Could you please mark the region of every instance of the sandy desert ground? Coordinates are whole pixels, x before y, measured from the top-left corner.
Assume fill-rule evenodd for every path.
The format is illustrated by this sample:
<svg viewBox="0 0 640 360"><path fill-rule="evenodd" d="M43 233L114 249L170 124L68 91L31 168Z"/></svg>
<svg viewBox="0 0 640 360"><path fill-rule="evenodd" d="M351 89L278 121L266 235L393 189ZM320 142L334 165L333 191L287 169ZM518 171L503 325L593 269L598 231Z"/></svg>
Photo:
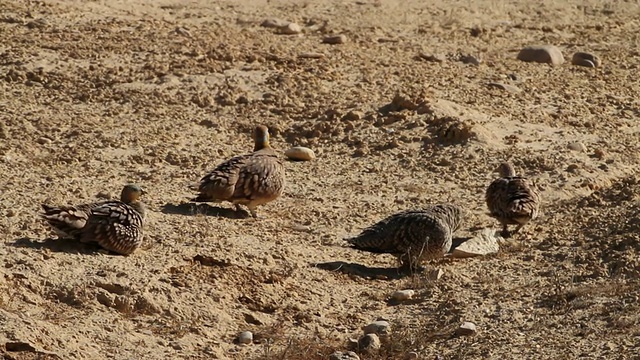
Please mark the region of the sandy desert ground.
<svg viewBox="0 0 640 360"><path fill-rule="evenodd" d="M349 339L360 337L364 325L380 317L393 326L378 352L360 354L360 359L405 359L411 351L421 359L632 359L640 357L640 226L638 158L640 5L634 1L455 1L323 0L291 1L9 0L0 2L0 106L1 231L4 240L0 250L0 350L7 359L327 359L333 351L349 349ZM435 282L426 273L394 277L395 258L347 249L342 239L396 211L446 201L462 204L469 213L456 237L468 237L482 228L499 228L487 214L483 194L502 160L509 160L542 188L542 215L492 256L436 261L430 267L444 272ZM252 150L251 130L257 123L270 126L273 146L281 152L296 144L313 148L318 158L309 162L286 162L288 184L283 197L261 209L262 220L234 218L227 203L215 208L187 204L193 193L188 187L223 160ZM120 256L56 237L37 215L41 203L70 204L117 197L123 183L140 183L149 193L145 199L150 209L144 246L131 256ZM561 48L567 62L559 66L518 61L516 56L521 47L547 43ZM598 69L570 65L571 55L577 51L595 52L603 61ZM288 35L260 24L273 17L301 25L301 34ZM416 298L401 304L388 303L389 295L398 289L415 289ZM475 336L452 336L464 320L477 324ZM233 341L245 329L254 333L254 344L240 346ZM344 44L325 44L322 39L335 33L347 36ZM329 263L342 263L347 271L327 270ZM507 85L504 89L488 85L494 81Z"/></svg>

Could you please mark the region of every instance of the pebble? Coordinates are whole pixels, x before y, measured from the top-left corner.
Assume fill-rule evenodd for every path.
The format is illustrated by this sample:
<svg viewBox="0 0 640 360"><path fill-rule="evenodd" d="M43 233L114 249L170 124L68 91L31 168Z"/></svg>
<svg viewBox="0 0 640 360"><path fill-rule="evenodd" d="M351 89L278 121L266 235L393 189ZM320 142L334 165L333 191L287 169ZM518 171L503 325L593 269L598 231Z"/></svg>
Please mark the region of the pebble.
<svg viewBox="0 0 640 360"><path fill-rule="evenodd" d="M285 156L292 160L309 161L315 159L315 155L312 149L300 146L295 146L285 151Z"/></svg>
<svg viewBox="0 0 640 360"><path fill-rule="evenodd" d="M289 35L293 35L298 34L302 32L302 27L296 23L291 22L293 23L288 23L287 25L280 27L279 28L279 32L282 34Z"/></svg>
<svg viewBox="0 0 640 360"><path fill-rule="evenodd" d="M601 65L601 61L598 56L590 53L582 52L575 52L572 57L572 64L574 65L590 67L598 67Z"/></svg>
<svg viewBox="0 0 640 360"><path fill-rule="evenodd" d="M52 142L52 140L46 137L40 137L37 141L39 144L43 145L47 144L51 144Z"/></svg>
<svg viewBox="0 0 640 360"><path fill-rule="evenodd" d="M490 87L497 88L503 90L505 90L511 93L518 93L522 91L522 90L515 86L498 82L491 82L487 84Z"/></svg>
<svg viewBox="0 0 640 360"><path fill-rule="evenodd" d="M494 230L490 228L485 228L477 235L461 244L453 250L451 256L455 258L464 258L487 255L499 252L498 239Z"/></svg>
<svg viewBox="0 0 640 360"><path fill-rule="evenodd" d="M329 356L329 360L360 360L359 356L354 352L350 351L343 352L341 351L336 351Z"/></svg>
<svg viewBox="0 0 640 360"><path fill-rule="evenodd" d="M527 62L548 63L554 65L559 65L564 63L564 58L560 49L553 45L540 45L538 46L529 46L522 49L518 54L517 59Z"/></svg>
<svg viewBox="0 0 640 360"><path fill-rule="evenodd" d="M379 320L371 323L363 328L363 329L365 335L370 334L386 334L389 332L390 326L389 322L383 320Z"/></svg>
<svg viewBox="0 0 640 360"><path fill-rule="evenodd" d="M276 18L271 18L263 21L260 25L260 26L270 28L282 28L287 26L287 25L291 22Z"/></svg>
<svg viewBox="0 0 640 360"><path fill-rule="evenodd" d="M394 292L391 296L392 299L396 301L404 301L413 298L415 291L410 289L406 289L408 290L399 290Z"/></svg>
<svg viewBox="0 0 640 360"><path fill-rule="evenodd" d="M364 112L352 110L343 116L342 120L348 121L359 120L363 119L364 117Z"/></svg>
<svg viewBox="0 0 640 360"><path fill-rule="evenodd" d="M476 332L476 326L474 323L470 322L465 322L457 329L456 330L456 335L461 336L470 336L475 334Z"/></svg>
<svg viewBox="0 0 640 360"><path fill-rule="evenodd" d="M322 42L328 44L342 44L346 42L347 41L347 37L345 35L341 34L339 35L335 35L327 36L323 38Z"/></svg>
<svg viewBox="0 0 640 360"><path fill-rule="evenodd" d="M16 215L16 214L15 210L11 209L8 209L6 213L7 218L8 217L12 217Z"/></svg>
<svg viewBox="0 0 640 360"><path fill-rule="evenodd" d="M418 353L414 351L410 351L412 352L407 353L404 358L406 360L411 360L418 359L419 357Z"/></svg>
<svg viewBox="0 0 640 360"><path fill-rule="evenodd" d="M359 349L361 349L365 351L371 351L380 349L381 345L381 343L379 337L375 334L371 333L365 335L358 340L358 345Z"/></svg>
<svg viewBox="0 0 640 360"><path fill-rule="evenodd" d="M237 339L239 344L249 344L253 342L253 336L252 332L248 331L245 331L239 334Z"/></svg>
<svg viewBox="0 0 640 360"><path fill-rule="evenodd" d="M583 143L579 142L572 142L574 143L569 143L567 146L570 150L580 152L586 152L587 150L586 146Z"/></svg>

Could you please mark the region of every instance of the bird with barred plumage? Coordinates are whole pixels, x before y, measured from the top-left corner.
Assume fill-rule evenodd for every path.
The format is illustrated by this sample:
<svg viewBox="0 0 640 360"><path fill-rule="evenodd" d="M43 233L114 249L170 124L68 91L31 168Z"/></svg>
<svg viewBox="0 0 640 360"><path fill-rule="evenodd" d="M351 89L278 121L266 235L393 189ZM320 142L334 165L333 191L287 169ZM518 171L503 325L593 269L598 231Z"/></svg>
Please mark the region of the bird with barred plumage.
<svg viewBox="0 0 640 360"><path fill-rule="evenodd" d="M540 202L540 195L532 181L523 176L517 176L514 168L509 162L503 162L498 166L497 171L500 177L496 179L488 186L485 196L487 206L491 216L498 220L503 227L501 235L506 238L519 231L524 225L537 218L539 212ZM508 225L517 225L516 229L511 233L508 229Z"/></svg>
<svg viewBox="0 0 640 360"><path fill-rule="evenodd" d="M140 198L145 192L140 186L131 184L125 186L122 190L120 200L103 201L72 206L64 206L58 207L42 204L43 211L40 215L53 229L60 238L72 238L84 243L96 243L105 249L123 255L128 255L134 252L141 244L143 240L143 230L146 212L145 207Z"/></svg>
<svg viewBox="0 0 640 360"><path fill-rule="evenodd" d="M458 206L453 204L445 203L429 206L423 209L413 210L406 210L392 215L365 229L356 237L345 239L353 248L374 253L386 253L396 255L401 263L400 270L423 270L422 263L429 260L443 257L450 249L452 245L452 235L460 227L463 216L463 210Z"/></svg>
<svg viewBox="0 0 640 360"><path fill-rule="evenodd" d="M258 218L257 207L275 200L281 196L285 185L285 168L276 151L270 146L268 127L261 125L255 128L253 133L254 145L254 151L248 154L236 156L220 164L211 172L203 177L197 187L199 195L191 201L198 202L217 202L228 201L235 205L236 211L241 211L240 205L246 206L253 218Z"/></svg>

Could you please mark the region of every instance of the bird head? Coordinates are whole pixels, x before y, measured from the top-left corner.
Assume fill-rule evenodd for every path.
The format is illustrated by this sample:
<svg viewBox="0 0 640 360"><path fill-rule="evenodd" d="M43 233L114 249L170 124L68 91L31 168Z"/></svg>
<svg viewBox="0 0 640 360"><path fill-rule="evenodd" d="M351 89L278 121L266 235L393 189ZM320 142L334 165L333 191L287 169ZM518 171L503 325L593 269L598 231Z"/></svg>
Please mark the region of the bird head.
<svg viewBox="0 0 640 360"><path fill-rule="evenodd" d="M253 136L254 144L254 151L260 150L264 148L270 148L269 139L269 131L267 127L263 125L258 125L254 130Z"/></svg>
<svg viewBox="0 0 640 360"><path fill-rule="evenodd" d="M125 203L131 203L139 200L141 196L147 194L140 186L133 184L127 184L123 189L121 195L121 201Z"/></svg>
<svg viewBox="0 0 640 360"><path fill-rule="evenodd" d="M496 170L502 178L503 177L512 177L516 176L515 170L513 166L510 163L506 162L502 162L498 167Z"/></svg>

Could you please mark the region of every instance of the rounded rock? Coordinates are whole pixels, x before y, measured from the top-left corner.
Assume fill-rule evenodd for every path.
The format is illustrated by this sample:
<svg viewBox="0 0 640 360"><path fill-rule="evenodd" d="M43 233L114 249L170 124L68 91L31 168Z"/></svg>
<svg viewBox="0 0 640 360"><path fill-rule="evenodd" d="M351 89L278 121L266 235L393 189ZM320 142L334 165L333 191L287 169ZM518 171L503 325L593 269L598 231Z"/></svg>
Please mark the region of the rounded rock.
<svg viewBox="0 0 640 360"><path fill-rule="evenodd" d="M582 52L575 52L572 57L572 64L575 65L589 67L598 67L602 64L600 58L596 55L590 53Z"/></svg>
<svg viewBox="0 0 640 360"><path fill-rule="evenodd" d="M302 32L302 30L301 26L296 23L291 22L293 23L288 23L288 24L279 28L281 34L289 35L293 35L298 34Z"/></svg>
<svg viewBox="0 0 640 360"><path fill-rule="evenodd" d="M245 331L239 334L237 339L239 344L249 344L253 342L253 333L249 331Z"/></svg>
<svg viewBox="0 0 640 360"><path fill-rule="evenodd" d="M312 149L300 146L295 146L285 151L285 154L289 159L303 161L309 161L315 159L315 155Z"/></svg>
<svg viewBox="0 0 640 360"><path fill-rule="evenodd" d="M366 351L372 351L380 349L381 345L381 343L379 337L375 334L371 333L365 335L358 340L358 345L359 349Z"/></svg>
<svg viewBox="0 0 640 360"><path fill-rule="evenodd" d="M464 322L456 331L456 335L461 336L467 336L474 335L476 332L476 326L474 323L470 322Z"/></svg>
<svg viewBox="0 0 640 360"><path fill-rule="evenodd" d="M553 45L540 45L538 46L529 46L522 49L518 54L517 59L523 61L527 62L548 63L554 65L559 65L564 63L564 58L562 53L560 49Z"/></svg>
<svg viewBox="0 0 640 360"><path fill-rule="evenodd" d="M328 44L342 44L346 42L348 38L344 35L340 34L341 35L336 35L328 36L323 38L322 42Z"/></svg>
<svg viewBox="0 0 640 360"><path fill-rule="evenodd" d="M404 301L413 298L415 291L410 289L406 289L408 290L399 290L395 292L391 295L391 298L396 301Z"/></svg>
<svg viewBox="0 0 640 360"><path fill-rule="evenodd" d="M389 332L390 326L389 322L382 320L372 322L363 328L364 334L386 334Z"/></svg>

